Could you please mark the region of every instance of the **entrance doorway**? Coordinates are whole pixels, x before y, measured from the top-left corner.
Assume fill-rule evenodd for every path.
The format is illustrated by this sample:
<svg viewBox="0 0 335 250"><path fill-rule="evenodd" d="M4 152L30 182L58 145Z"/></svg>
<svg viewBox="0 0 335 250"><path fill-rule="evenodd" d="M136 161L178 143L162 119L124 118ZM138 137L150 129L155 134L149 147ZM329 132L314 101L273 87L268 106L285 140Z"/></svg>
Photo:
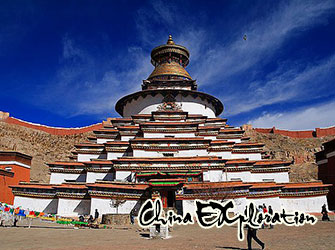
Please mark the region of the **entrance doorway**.
<svg viewBox="0 0 335 250"><path fill-rule="evenodd" d="M171 207L175 207L175 203L176 199L175 194L175 190L161 190L160 192L161 198L163 205L164 208Z"/></svg>
<svg viewBox="0 0 335 250"><path fill-rule="evenodd" d="M170 207L175 207L175 191L173 190L171 190L167 192L167 206Z"/></svg>

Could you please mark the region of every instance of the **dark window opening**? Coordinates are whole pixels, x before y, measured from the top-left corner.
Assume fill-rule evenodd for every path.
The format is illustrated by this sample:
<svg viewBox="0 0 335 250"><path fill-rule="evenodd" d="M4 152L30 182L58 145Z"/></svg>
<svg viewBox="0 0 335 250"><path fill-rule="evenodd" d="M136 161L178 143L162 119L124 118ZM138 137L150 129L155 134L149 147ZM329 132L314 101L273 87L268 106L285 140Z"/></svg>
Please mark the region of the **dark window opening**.
<svg viewBox="0 0 335 250"><path fill-rule="evenodd" d="M163 153L163 156L166 157L172 157L175 155L172 153Z"/></svg>

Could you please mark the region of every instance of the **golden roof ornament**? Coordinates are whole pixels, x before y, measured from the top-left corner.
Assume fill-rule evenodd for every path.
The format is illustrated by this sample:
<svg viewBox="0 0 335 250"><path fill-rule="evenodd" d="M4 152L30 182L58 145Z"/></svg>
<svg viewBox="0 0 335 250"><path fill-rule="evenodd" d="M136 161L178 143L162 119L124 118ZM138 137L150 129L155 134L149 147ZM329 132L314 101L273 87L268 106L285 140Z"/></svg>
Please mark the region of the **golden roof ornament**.
<svg viewBox="0 0 335 250"><path fill-rule="evenodd" d="M174 45L175 44L172 38L172 34L171 36L170 34L167 42L168 45Z"/></svg>

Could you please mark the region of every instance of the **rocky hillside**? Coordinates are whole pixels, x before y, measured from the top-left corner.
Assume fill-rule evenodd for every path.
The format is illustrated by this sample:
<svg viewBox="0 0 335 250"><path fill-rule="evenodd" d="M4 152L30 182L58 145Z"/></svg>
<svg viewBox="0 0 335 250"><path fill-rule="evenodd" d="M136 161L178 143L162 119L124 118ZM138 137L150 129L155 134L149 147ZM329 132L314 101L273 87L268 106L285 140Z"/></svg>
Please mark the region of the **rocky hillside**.
<svg viewBox="0 0 335 250"><path fill-rule="evenodd" d="M13 150L27 154L33 157L31 171L31 180L48 183L50 177L48 171L48 166L44 163L59 160L69 160L67 156L69 156L71 151L74 149L74 144L85 141L88 135L90 135L92 132L81 134L60 136L58 135L54 135L41 131L12 124L8 124L4 122L0 122L0 150Z"/></svg>
<svg viewBox="0 0 335 250"><path fill-rule="evenodd" d="M31 181L49 182L48 166L44 163L59 160L68 160L69 153L74 149L73 145L84 141L93 132L73 135L52 135L45 132L12 124L8 124L4 122L0 122L0 150L15 150L33 156L31 172ZM315 163L314 153L320 150L321 144L335 137L314 138L304 139L297 139L284 136L277 134L267 134L259 133L253 130L246 130L246 135L250 136L252 141L265 143L265 149L269 154L271 159L293 160L294 164L292 166L290 175L291 181L305 181L317 179L317 167Z"/></svg>
<svg viewBox="0 0 335 250"><path fill-rule="evenodd" d="M293 161L295 164L291 165L290 178L291 181L308 181L317 179L317 166L315 162L315 157L314 153L320 151L323 143L330 140L334 138L335 136L330 136L319 138L292 138L285 136L277 134L265 134L257 132L253 130L246 130L246 135L251 137L252 141L264 143L265 145L264 149L267 151L270 156L270 159L277 159Z"/></svg>

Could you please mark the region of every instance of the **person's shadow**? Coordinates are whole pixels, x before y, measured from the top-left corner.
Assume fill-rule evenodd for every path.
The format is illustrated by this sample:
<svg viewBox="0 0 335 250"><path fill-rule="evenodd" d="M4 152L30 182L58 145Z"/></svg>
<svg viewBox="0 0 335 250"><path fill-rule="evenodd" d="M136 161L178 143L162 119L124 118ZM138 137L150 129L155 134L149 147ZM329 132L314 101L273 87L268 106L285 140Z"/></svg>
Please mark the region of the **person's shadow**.
<svg viewBox="0 0 335 250"><path fill-rule="evenodd" d="M249 250L245 248L233 247L227 247L217 246L214 248L218 249L216 248L220 249L224 249L237 250ZM258 249L260 248L255 248Z"/></svg>
<svg viewBox="0 0 335 250"><path fill-rule="evenodd" d="M216 248L223 249L238 250L247 250L247 249L236 247L228 247L216 246Z"/></svg>

